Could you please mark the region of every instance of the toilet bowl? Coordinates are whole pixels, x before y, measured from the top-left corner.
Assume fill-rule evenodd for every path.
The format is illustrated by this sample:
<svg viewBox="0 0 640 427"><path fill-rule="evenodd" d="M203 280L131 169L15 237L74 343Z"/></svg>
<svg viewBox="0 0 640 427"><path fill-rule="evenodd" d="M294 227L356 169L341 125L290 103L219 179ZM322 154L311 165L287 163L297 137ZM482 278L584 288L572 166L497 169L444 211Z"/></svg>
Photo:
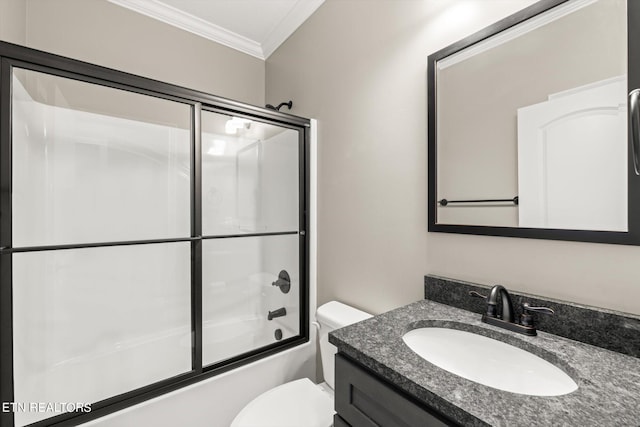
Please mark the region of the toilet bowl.
<svg viewBox="0 0 640 427"><path fill-rule="evenodd" d="M306 378L289 382L268 390L254 399L241 410L232 422L231 427L329 427L333 426L334 404L334 356L337 348L328 342L328 333L336 329L370 318L371 315L349 306L335 301L331 301L317 308L316 317L317 321L320 326L318 335L320 347L321 359L325 383L315 384Z"/></svg>

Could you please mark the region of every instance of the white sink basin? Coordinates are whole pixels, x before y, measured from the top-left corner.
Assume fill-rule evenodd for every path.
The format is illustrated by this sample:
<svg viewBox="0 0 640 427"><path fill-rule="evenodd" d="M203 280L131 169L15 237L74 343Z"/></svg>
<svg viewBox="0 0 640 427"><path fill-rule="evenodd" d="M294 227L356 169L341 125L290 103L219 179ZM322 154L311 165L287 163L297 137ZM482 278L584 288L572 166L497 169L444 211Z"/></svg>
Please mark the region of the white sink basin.
<svg viewBox="0 0 640 427"><path fill-rule="evenodd" d="M454 374L475 382L498 389L515 393L537 396L557 396L567 394L577 390L578 386L565 372L538 356L516 347L478 334L454 329L434 327L426 327L409 331L403 337L404 342L418 355L435 365Z"/></svg>

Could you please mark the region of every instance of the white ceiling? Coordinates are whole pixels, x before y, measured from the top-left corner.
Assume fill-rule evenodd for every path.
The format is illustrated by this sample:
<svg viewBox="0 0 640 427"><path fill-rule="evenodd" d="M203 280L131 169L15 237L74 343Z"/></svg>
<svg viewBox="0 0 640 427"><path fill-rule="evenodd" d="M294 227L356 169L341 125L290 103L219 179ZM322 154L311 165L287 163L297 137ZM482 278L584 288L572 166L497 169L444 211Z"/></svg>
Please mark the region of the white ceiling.
<svg viewBox="0 0 640 427"><path fill-rule="evenodd" d="M160 0L108 0L113 3L209 39L264 60L274 51L322 4L324 0Z"/></svg>

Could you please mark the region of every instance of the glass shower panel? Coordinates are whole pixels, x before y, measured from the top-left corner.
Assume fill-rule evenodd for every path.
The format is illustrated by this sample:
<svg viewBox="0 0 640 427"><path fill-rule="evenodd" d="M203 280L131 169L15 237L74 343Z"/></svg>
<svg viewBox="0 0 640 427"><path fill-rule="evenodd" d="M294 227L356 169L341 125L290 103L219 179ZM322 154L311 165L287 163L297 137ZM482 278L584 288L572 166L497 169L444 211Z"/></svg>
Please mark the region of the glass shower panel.
<svg viewBox="0 0 640 427"><path fill-rule="evenodd" d="M203 365L209 365L299 334L300 306L299 239L297 233L289 235L211 239L203 241ZM288 280L283 279L285 271Z"/></svg>
<svg viewBox="0 0 640 427"><path fill-rule="evenodd" d="M15 402L94 402L190 371L191 367L190 242L180 242L19 253L13 254L13 321ZM51 413L16 412L16 425L22 425L55 415Z"/></svg>
<svg viewBox="0 0 640 427"><path fill-rule="evenodd" d="M234 235L238 234L295 231L299 230L299 149L299 131L232 116L206 111L202 111L202 222L204 235Z"/></svg>
<svg viewBox="0 0 640 427"><path fill-rule="evenodd" d="M12 79L13 245L15 247L188 237L190 233L190 152L191 106L168 100L28 70L15 68Z"/></svg>

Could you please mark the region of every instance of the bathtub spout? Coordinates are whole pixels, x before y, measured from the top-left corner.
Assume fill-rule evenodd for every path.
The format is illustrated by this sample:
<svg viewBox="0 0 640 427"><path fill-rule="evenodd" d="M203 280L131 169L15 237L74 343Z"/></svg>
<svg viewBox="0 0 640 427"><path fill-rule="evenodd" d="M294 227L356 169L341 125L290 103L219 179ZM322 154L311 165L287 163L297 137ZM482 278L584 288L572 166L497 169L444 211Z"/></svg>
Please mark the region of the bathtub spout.
<svg viewBox="0 0 640 427"><path fill-rule="evenodd" d="M269 311L267 317L269 321L273 319L278 317L282 317L286 315L286 309L283 307L273 311Z"/></svg>

